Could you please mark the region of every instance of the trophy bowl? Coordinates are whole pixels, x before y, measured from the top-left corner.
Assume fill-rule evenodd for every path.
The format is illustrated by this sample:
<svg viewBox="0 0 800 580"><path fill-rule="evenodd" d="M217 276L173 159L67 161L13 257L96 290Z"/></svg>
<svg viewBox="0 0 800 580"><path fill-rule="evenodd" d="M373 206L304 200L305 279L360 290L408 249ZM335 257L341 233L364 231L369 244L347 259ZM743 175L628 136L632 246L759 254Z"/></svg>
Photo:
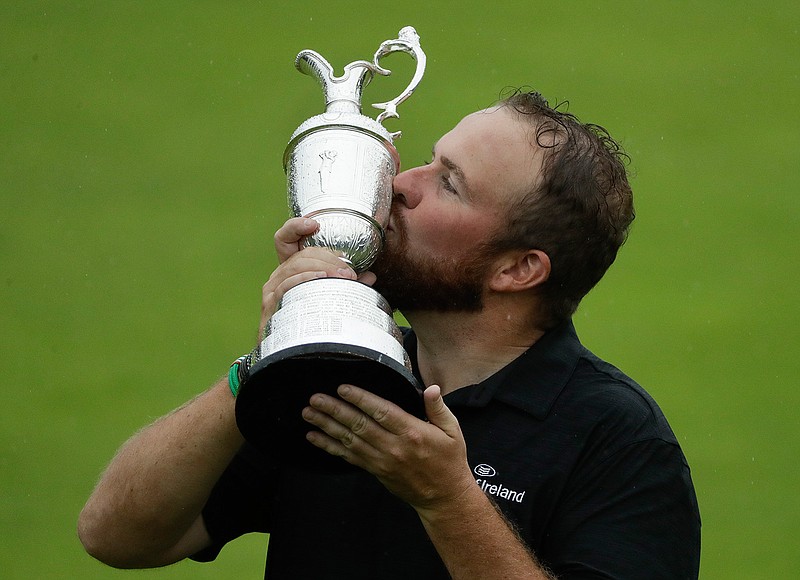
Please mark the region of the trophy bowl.
<svg viewBox="0 0 800 580"><path fill-rule="evenodd" d="M389 133L378 123L357 113L340 111L321 115L308 120L298 128L287 146L284 158L289 205L293 215L314 218L320 225L319 230L304 240L304 245L325 247L339 252L349 261L357 272L364 271L374 262L382 248L384 240L383 226L388 220L391 207L392 180L399 170L400 160Z"/></svg>

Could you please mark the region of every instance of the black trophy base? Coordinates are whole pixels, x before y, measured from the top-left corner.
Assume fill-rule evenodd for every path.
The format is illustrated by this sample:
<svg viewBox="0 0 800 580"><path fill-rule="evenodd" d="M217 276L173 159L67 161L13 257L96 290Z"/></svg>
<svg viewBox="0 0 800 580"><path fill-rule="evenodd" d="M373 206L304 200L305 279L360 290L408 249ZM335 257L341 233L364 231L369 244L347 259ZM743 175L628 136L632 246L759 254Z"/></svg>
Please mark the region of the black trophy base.
<svg viewBox="0 0 800 580"><path fill-rule="evenodd" d="M316 427L303 420L301 413L314 393L323 393L335 396L337 388L344 383L356 385L392 402L419 418L425 418L420 386L416 378L402 364L376 351L358 346L333 343L317 343L284 349L260 360L251 370L250 376L238 393L235 412L238 427L246 440L281 463L313 470L330 471L346 470L351 466L342 459L332 456L309 443L304 436Z"/></svg>

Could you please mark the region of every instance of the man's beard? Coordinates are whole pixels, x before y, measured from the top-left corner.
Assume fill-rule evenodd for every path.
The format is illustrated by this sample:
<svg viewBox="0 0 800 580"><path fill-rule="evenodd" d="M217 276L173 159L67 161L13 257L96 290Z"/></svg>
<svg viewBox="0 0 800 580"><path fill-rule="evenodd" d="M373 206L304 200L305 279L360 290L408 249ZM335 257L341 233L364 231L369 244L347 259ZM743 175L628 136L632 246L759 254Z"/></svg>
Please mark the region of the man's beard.
<svg viewBox="0 0 800 580"><path fill-rule="evenodd" d="M483 292L492 257L485 247L481 247L467 259L458 260L446 257L414 256L409 252L405 226L401 216L395 216L394 228L395 240L391 247L387 244L371 269L378 277L373 287L384 296L392 307L405 313L417 311L461 312L475 312L483 309Z"/></svg>

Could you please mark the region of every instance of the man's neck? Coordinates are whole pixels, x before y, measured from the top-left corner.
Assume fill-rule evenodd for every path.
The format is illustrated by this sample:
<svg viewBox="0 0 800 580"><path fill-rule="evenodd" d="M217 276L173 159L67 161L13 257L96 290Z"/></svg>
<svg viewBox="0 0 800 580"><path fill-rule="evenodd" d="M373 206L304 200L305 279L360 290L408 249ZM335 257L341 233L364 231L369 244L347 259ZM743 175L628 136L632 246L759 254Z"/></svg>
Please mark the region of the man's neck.
<svg viewBox="0 0 800 580"><path fill-rule="evenodd" d="M532 328L529 322L512 313L486 309L476 313L452 312L413 312L406 315L417 336L417 360L424 385L438 384L444 395L462 387L477 383L487 378L521 355L542 336L543 332Z"/></svg>

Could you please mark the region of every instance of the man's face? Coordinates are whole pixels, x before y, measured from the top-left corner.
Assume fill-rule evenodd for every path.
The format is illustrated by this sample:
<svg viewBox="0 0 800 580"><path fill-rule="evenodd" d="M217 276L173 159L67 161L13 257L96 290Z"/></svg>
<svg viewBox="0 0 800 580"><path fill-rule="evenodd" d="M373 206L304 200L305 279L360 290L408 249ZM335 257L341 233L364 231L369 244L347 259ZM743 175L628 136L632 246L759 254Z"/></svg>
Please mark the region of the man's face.
<svg viewBox="0 0 800 580"><path fill-rule="evenodd" d="M532 187L540 166L540 158L529 141L528 126L517 119L515 113L504 108L494 108L469 115L435 144L431 163L404 172L395 177L393 207L386 233L386 247L372 270L378 275L375 288L385 296L392 306L407 313L422 310L453 311L475 311L481 308L486 282L495 257L488 252L487 244L504 225L509 203Z"/></svg>

